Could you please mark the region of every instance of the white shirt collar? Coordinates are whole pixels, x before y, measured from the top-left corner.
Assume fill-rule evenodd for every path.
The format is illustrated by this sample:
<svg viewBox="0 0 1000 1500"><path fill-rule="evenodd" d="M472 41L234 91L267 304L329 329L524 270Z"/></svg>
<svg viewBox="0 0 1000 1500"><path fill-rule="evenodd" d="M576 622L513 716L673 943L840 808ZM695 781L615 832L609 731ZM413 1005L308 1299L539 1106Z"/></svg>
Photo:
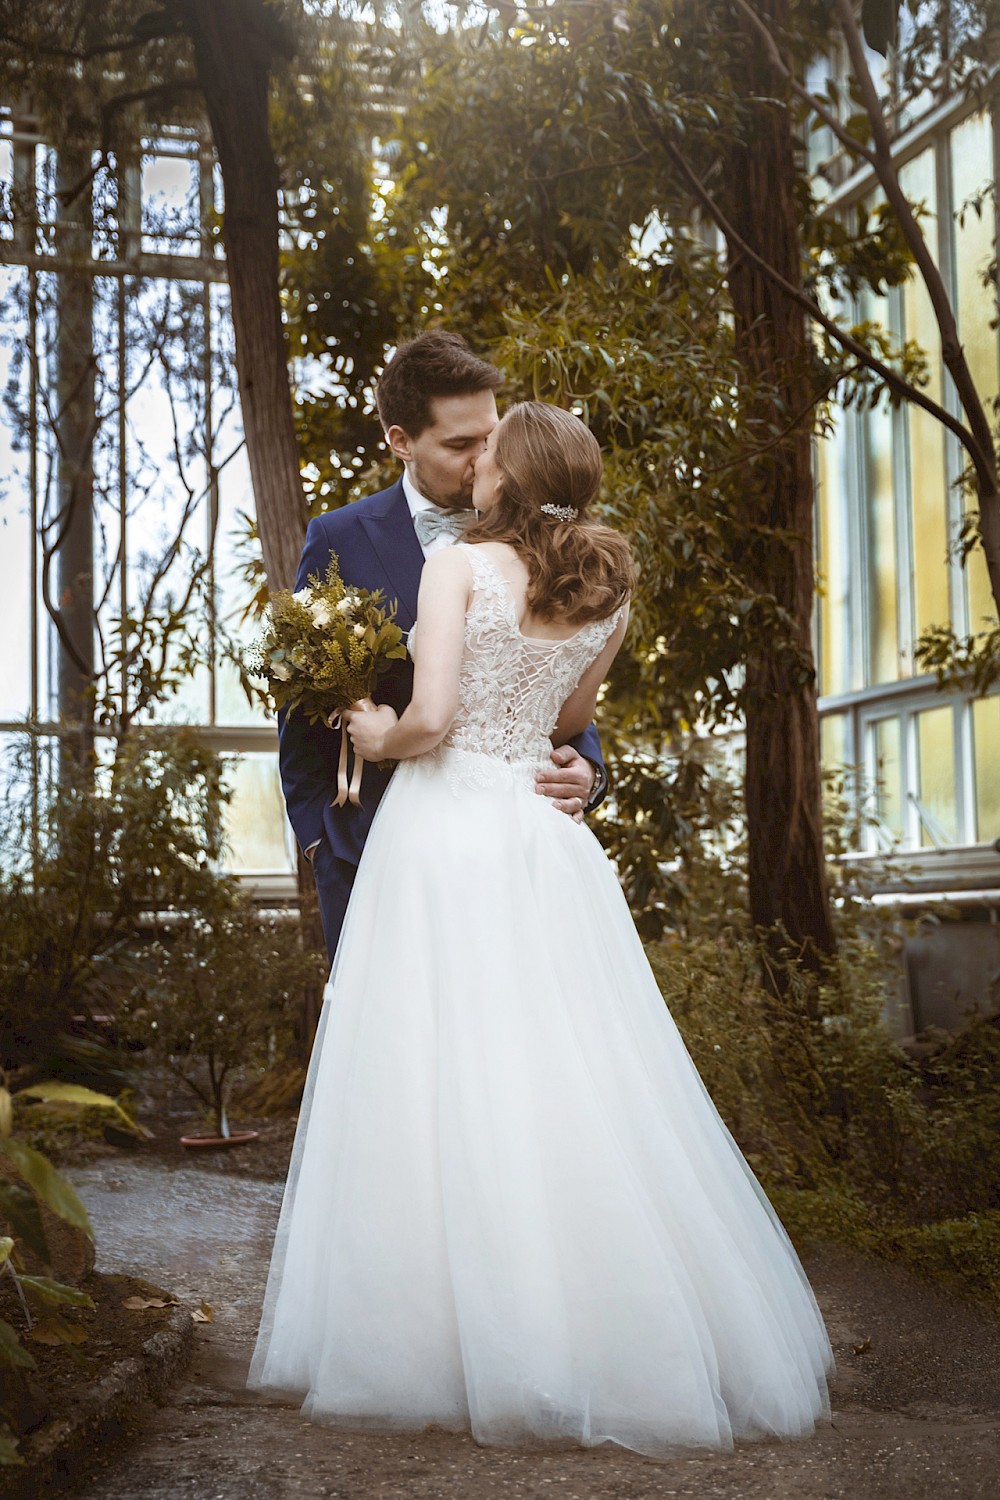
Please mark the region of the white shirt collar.
<svg viewBox="0 0 1000 1500"><path fill-rule="evenodd" d="M404 469L402 483L404 494L412 517L419 511L436 508L433 502L424 497L417 489L410 478L408 472Z"/></svg>

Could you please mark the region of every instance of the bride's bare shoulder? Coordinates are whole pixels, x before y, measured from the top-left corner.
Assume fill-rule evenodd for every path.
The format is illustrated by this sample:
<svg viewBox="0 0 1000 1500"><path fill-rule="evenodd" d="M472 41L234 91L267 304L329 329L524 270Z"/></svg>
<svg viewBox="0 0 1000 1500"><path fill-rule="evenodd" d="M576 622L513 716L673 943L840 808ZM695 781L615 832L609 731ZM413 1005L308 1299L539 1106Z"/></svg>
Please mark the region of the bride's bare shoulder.
<svg viewBox="0 0 1000 1500"><path fill-rule="evenodd" d="M465 548L488 559L509 575L526 568L514 547L508 543L497 541L485 541L464 544Z"/></svg>
<svg viewBox="0 0 1000 1500"><path fill-rule="evenodd" d="M442 579L446 578L468 576L471 569L466 547L460 546L449 546L433 553L424 563L421 575L422 582L429 577Z"/></svg>

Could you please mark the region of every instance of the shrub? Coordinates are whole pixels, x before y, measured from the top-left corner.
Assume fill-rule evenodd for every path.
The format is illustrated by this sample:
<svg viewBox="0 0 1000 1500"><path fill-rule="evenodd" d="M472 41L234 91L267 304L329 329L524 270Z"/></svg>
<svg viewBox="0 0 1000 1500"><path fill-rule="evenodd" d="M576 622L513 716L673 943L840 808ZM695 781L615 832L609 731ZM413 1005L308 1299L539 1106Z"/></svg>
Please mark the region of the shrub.
<svg viewBox="0 0 1000 1500"><path fill-rule="evenodd" d="M1000 1021L977 1015L932 1058L917 1063L891 1038L886 1023L885 955L849 923L839 959L817 994L807 992L810 981L790 966L788 990L780 1000L761 984L758 947L747 931L730 930L721 938L666 939L648 950L661 990L714 1100L794 1236L830 1236L955 1277L977 1292L1000 1296Z"/></svg>
<svg viewBox="0 0 1000 1500"><path fill-rule="evenodd" d="M6 803L7 821L0 831L0 1067L30 1069L35 1076L58 1073L86 1079L108 1068L108 1056L74 1031L74 1018L114 1012L135 962L139 918L171 908L196 908L210 897L217 880L213 867L220 851L219 814L224 795L215 760L184 730L148 738L136 732L118 746L111 765L62 772L33 829L31 806L12 798Z"/></svg>
<svg viewBox="0 0 1000 1500"><path fill-rule="evenodd" d="M128 1024L211 1113L217 1135L229 1136L227 1108L231 1087L237 1077L263 1071L283 1047L290 1030L292 1005L304 985L321 979L326 968L325 957L308 952L303 945L299 921L263 913L234 886L219 885L214 900L162 932L147 948L143 960L145 975L134 994Z"/></svg>

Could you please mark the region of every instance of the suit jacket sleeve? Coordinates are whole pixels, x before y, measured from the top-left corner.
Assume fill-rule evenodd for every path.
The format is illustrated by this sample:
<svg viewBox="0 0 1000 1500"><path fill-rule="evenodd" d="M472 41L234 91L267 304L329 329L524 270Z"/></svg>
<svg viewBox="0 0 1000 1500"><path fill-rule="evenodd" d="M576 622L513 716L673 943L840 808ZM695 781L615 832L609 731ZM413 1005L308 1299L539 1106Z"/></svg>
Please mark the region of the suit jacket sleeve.
<svg viewBox="0 0 1000 1500"><path fill-rule="evenodd" d="M596 786L590 799L585 806L585 811L590 812L600 805L608 791L609 781L603 758L601 743L596 727L592 722L581 734L572 738L567 742L581 755L593 763L598 773Z"/></svg>
<svg viewBox="0 0 1000 1500"><path fill-rule="evenodd" d="M324 725L310 724L302 713L288 715L282 710L278 716L279 748L279 767L289 819L299 844L304 850L319 840L323 832L323 813L336 785L336 767L339 741ZM325 534L325 518L321 516L310 521L295 583L296 590L306 587L312 574L325 578L332 548Z"/></svg>

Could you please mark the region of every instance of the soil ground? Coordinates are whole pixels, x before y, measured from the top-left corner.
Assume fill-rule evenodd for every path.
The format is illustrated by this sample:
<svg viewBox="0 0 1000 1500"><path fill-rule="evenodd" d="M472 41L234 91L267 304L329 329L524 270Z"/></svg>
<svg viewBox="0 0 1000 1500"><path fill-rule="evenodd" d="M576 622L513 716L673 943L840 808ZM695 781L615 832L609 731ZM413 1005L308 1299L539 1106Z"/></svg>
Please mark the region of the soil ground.
<svg viewBox="0 0 1000 1500"><path fill-rule="evenodd" d="M36 1308L31 1332L27 1331L26 1320L12 1281L8 1277L0 1289L0 1315L19 1333L36 1366L31 1372L13 1372L3 1384L5 1415L14 1432L41 1432L49 1421L73 1420L74 1411L83 1404L87 1393L115 1361L140 1357L145 1342L165 1327L171 1310L161 1304L171 1295L134 1276L93 1273L78 1288L92 1299L94 1307L62 1307L57 1319L67 1328L71 1342L47 1341L49 1318ZM161 1306L126 1307L127 1301L136 1299L146 1304L159 1302Z"/></svg>
<svg viewBox="0 0 1000 1500"><path fill-rule="evenodd" d="M94 1476L79 1492L83 1500L272 1500L325 1496L345 1500L496 1500L507 1496L546 1500L643 1500L675 1496L685 1500L973 1500L1000 1495L1000 1320L906 1271L832 1246L805 1247L803 1258L826 1318L838 1361L833 1422L804 1442L743 1444L730 1454L684 1450L662 1462L615 1449L504 1450L479 1448L470 1437L435 1431L393 1436L336 1432L304 1422L294 1406L244 1391L280 1198L289 1127L274 1125L257 1145L195 1161L169 1146L127 1156L99 1151L68 1169L96 1226L100 1271L141 1273L194 1307L209 1303L214 1321L198 1326L194 1367L165 1406L147 1411L131 1446L116 1455L95 1455Z"/></svg>

